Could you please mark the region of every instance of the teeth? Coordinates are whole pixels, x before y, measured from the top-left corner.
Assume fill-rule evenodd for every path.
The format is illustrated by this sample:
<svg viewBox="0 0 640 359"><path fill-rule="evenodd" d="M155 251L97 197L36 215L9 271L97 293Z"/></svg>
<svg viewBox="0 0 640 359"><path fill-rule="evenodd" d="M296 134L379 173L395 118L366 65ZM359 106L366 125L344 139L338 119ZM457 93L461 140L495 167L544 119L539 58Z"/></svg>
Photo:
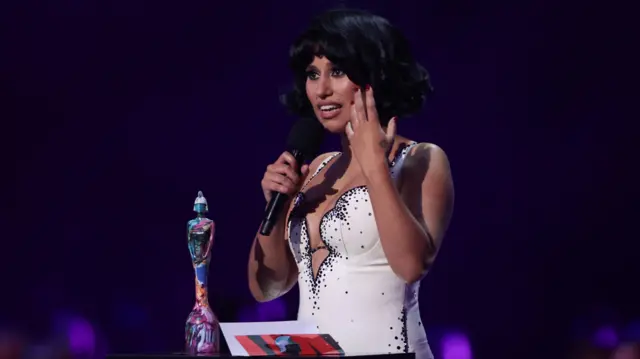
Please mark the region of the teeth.
<svg viewBox="0 0 640 359"><path fill-rule="evenodd" d="M320 106L321 111L329 111L337 109L341 106L337 105L322 105L324 106Z"/></svg>

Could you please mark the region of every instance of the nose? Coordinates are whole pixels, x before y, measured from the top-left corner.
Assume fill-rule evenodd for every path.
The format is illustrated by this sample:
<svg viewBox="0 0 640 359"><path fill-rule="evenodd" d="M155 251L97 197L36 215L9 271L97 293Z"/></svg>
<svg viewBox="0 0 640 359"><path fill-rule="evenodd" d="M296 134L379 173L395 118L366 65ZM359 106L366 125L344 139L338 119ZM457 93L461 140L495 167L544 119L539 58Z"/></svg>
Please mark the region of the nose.
<svg viewBox="0 0 640 359"><path fill-rule="evenodd" d="M322 76L318 79L317 83L316 92L316 96L321 99L327 98L328 97L332 95L332 91L331 80L332 79L327 76Z"/></svg>

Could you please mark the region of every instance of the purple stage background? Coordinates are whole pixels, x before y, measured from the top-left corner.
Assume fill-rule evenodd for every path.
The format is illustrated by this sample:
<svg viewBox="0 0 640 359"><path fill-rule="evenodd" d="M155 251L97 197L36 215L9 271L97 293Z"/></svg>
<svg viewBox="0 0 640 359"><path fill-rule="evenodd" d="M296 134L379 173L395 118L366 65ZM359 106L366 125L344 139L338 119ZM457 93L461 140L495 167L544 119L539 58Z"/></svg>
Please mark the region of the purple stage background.
<svg viewBox="0 0 640 359"><path fill-rule="evenodd" d="M246 286L246 259L264 207L259 183L265 166L279 156L292 120L277 101L292 79L287 67L288 46L313 15L339 3L369 9L390 19L408 35L418 58L431 73L436 93L419 116L399 121L399 132L417 140L437 143L449 153L456 187L456 204L453 221L438 260L421 287L421 306L424 322L436 348L447 331L464 333L470 340L476 358L556 355L600 324L624 326L640 318L637 263L638 236L629 223L637 218L638 190L624 173L638 160L628 159L635 131L622 131L619 125L632 96L617 73L622 65L609 38L622 26L598 7L575 1L374 1L193 2L161 1L30 1L1 4L0 89L4 167L1 227L1 286L0 329L19 331L38 343L65 332L75 350L131 352L179 350L183 346L184 322L194 301L193 277L184 230L198 189L209 199L210 217L218 223L210 277L211 302L222 321L293 319L297 308L297 288L279 302L256 306ZM338 146L333 138L326 147Z"/></svg>

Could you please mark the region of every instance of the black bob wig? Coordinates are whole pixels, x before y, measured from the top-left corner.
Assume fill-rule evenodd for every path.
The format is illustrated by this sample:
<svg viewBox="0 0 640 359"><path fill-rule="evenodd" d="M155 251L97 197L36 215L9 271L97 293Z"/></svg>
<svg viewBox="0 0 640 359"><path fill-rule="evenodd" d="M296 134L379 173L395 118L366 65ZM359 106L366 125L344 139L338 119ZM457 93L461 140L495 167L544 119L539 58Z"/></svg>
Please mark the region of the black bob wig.
<svg viewBox="0 0 640 359"><path fill-rule="evenodd" d="M316 56L325 57L344 71L351 81L362 87L369 83L373 88L381 124L386 125L392 116L410 116L420 110L426 98L432 91L428 73L412 56L407 39L392 25L385 19L362 10L336 9L324 13L314 19L304 33L295 41L290 50L290 66L293 71L295 80L293 90L281 97L283 103L292 114L303 117L315 117L305 90L307 68Z"/></svg>

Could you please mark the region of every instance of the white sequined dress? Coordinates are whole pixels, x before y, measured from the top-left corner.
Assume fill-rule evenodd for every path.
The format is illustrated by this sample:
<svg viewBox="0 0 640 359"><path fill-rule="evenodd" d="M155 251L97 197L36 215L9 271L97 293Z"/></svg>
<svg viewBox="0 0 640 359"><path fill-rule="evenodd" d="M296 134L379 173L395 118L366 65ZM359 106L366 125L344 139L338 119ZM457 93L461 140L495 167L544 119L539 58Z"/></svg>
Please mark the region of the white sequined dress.
<svg viewBox="0 0 640 359"><path fill-rule="evenodd" d="M335 207L327 212L320 221L320 235L328 251L326 259L321 263L315 278L312 267L312 249L309 242L306 219L302 215L296 216L296 209L304 200L304 188L297 196L287 223L290 247L299 269L298 281L300 296L298 319L315 323L320 332L330 334L344 350L346 355L415 352L417 359L429 359L433 358L421 320L418 301L419 282L409 285L393 272L382 248L366 186L358 186L347 191L337 200ZM407 153L415 142L399 152L390 167L392 177L396 180ZM326 158L307 182L321 172L329 162L340 154L333 154Z"/></svg>

